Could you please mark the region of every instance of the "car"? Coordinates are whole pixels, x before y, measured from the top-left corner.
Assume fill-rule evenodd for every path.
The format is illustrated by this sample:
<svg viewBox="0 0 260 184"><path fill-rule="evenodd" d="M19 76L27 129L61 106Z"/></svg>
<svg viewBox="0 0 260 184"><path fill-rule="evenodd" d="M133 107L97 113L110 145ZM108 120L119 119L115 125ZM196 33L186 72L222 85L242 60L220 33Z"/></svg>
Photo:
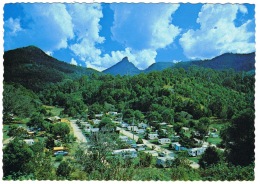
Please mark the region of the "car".
<svg viewBox="0 0 260 184"><path fill-rule="evenodd" d="M63 156L68 155L68 152L64 151L58 151L54 153L54 156L62 155Z"/></svg>

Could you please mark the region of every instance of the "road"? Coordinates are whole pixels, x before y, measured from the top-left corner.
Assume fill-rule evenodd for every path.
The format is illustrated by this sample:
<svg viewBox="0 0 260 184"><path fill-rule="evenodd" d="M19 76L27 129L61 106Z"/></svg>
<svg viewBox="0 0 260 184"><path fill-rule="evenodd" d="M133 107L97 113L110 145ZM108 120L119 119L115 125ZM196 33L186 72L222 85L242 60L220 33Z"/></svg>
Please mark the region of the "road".
<svg viewBox="0 0 260 184"><path fill-rule="evenodd" d="M74 135L77 139L77 142L86 143L88 142L86 138L82 132L81 128L80 130L79 128L77 124L76 125L76 120L70 120L70 123L74 133Z"/></svg>
<svg viewBox="0 0 260 184"><path fill-rule="evenodd" d="M161 146L151 143L147 140L146 139L142 139L144 144L148 147L150 148L154 148L155 151L162 152L166 153L166 155L173 155L175 154L171 151L161 147ZM119 132L130 138L135 140L136 141L137 141L139 137L130 132L123 129L123 128L117 127L117 129L121 131ZM189 161L191 162L190 166L195 169L197 169L201 166L195 162L193 161Z"/></svg>

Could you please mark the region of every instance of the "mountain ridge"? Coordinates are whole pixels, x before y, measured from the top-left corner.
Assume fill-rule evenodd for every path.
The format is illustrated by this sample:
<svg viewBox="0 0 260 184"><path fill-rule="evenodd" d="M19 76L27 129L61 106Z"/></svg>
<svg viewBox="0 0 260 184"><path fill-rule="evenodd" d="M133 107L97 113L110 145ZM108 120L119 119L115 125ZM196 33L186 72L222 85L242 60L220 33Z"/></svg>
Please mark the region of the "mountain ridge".
<svg viewBox="0 0 260 184"><path fill-rule="evenodd" d="M85 68L78 66L72 65L68 63L58 60L48 55L40 49L34 46L29 46L7 51L4 54L4 82L12 82L21 84L28 89L32 89L37 91L43 88L44 84L61 82L64 79L73 79L78 78L85 75L90 76L93 74L103 74L91 68Z"/></svg>

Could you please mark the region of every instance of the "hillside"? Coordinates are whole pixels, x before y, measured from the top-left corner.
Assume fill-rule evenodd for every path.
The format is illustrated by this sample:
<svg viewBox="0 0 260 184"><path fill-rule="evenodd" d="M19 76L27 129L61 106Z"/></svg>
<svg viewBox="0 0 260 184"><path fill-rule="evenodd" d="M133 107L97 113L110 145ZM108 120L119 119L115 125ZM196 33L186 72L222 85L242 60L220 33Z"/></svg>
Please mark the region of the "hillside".
<svg viewBox="0 0 260 184"><path fill-rule="evenodd" d="M48 55L38 48L33 46L26 47L20 48L14 50L6 51L4 54L4 82L10 82L19 83L29 89L36 91L40 90L44 88L46 84L60 82L64 79L70 78L71 79L75 79L85 75L89 76L93 74L101 74L97 71L89 68L87 68L71 65L67 63L58 60Z"/></svg>
<svg viewBox="0 0 260 184"><path fill-rule="evenodd" d="M214 58L210 60L200 60L184 62L180 62L175 65L176 68L183 68L187 69L189 67L193 65L202 67L207 68L218 70L230 69L231 68L235 70L236 71L248 71L255 70L255 53L253 52L254 53L244 54L235 54L229 53L223 54Z"/></svg>
<svg viewBox="0 0 260 184"><path fill-rule="evenodd" d="M172 62L156 62L158 63L154 63L148 67L148 68L143 71L143 72L148 73L154 71L161 71L167 68L173 67L174 65L174 63Z"/></svg>
<svg viewBox="0 0 260 184"><path fill-rule="evenodd" d="M114 75L130 75L130 76L139 74L141 71L137 68L136 68L134 64L130 62L129 61L127 57L124 58L119 62L111 67L103 71L103 73Z"/></svg>

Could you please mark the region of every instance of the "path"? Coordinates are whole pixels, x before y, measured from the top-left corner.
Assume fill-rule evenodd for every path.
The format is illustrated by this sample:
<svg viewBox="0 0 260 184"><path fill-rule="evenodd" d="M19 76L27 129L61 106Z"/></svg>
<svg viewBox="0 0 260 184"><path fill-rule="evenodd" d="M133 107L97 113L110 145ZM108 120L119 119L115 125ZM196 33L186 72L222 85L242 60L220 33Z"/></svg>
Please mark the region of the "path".
<svg viewBox="0 0 260 184"><path fill-rule="evenodd" d="M77 124L76 125L76 120L70 120L70 123L74 133L74 135L77 139L78 142L86 143L88 142L86 138L82 132L81 128L80 130L79 128Z"/></svg>

